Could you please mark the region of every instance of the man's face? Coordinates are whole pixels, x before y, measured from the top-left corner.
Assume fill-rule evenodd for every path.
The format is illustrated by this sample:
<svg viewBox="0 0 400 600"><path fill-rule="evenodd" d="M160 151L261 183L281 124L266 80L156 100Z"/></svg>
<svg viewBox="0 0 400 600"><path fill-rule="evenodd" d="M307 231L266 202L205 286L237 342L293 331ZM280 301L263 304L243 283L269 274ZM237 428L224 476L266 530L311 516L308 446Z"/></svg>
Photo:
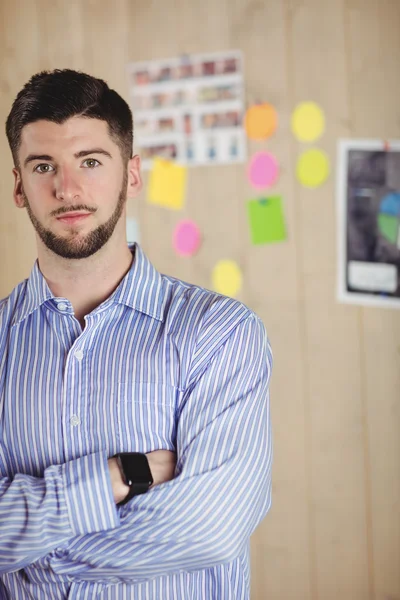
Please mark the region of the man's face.
<svg viewBox="0 0 400 600"><path fill-rule="evenodd" d="M59 256L69 259L80 259L89 257L102 248L112 236L116 227L126 226L120 219L125 212L127 194L134 195L140 190L140 162L137 156L129 161L128 166L124 165L119 148L109 135L107 123L97 119L73 117L61 125L43 119L23 127L19 155L19 169L14 169L15 181L14 199L17 206L26 208L38 236L45 246Z"/></svg>

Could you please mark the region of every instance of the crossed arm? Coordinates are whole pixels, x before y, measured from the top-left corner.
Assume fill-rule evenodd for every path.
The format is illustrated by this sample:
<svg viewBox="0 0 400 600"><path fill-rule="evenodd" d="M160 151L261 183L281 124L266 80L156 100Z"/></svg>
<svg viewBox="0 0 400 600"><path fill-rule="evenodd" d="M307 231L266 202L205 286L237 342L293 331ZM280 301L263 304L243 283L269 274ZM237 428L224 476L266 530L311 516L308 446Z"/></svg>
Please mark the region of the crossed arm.
<svg viewBox="0 0 400 600"><path fill-rule="evenodd" d="M50 571L62 580L112 582L145 580L172 572L197 570L232 560L240 554L250 535L270 507L272 447L268 391L272 359L264 328L258 318L253 315L242 320L206 364L197 369L180 403L177 432L177 464L174 478L154 486L146 494L132 498L125 506L116 507L117 494L124 494L117 477L114 490L108 458L100 454L81 457L78 469L65 465L50 467L43 481L17 475L12 482L0 480L0 521L5 514L6 505L15 500L12 512L27 511L26 528L15 535L15 528L0 532L0 573L14 571L28 565ZM36 526L42 532L40 548L27 543ZM87 514L85 510L99 496L99 510L97 515ZM41 514L42 522L29 517L35 509ZM51 514L46 513L46 503L53 508ZM103 493L96 496L97 489L102 489ZM17 493L23 491L22 500Z"/></svg>

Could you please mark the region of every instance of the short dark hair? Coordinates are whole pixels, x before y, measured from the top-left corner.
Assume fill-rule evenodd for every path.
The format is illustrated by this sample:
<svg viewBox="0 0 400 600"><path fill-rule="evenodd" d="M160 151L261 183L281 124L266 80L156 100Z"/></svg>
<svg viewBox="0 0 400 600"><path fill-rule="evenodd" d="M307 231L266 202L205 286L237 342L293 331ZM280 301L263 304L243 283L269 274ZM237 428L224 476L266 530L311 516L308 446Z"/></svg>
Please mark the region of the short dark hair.
<svg viewBox="0 0 400 600"><path fill-rule="evenodd" d="M76 116L99 119L107 122L110 135L120 149L123 160L127 162L132 157L133 135L133 120L131 111L127 103L117 92L110 88L105 81L81 72L69 69L58 69L51 71L43 71L32 76L15 98L6 122L6 133L12 154L15 166L19 166L18 153L21 142L21 133L24 126L28 124L42 119L61 124L71 117Z"/></svg>

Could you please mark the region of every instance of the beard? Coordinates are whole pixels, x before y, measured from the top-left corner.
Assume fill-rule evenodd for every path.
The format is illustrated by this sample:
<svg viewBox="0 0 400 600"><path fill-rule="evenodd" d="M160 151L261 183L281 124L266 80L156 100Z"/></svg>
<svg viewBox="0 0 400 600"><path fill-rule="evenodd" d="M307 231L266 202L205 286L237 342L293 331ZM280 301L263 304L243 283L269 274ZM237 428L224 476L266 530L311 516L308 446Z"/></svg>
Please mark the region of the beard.
<svg viewBox="0 0 400 600"><path fill-rule="evenodd" d="M108 220L89 233L84 237L77 237L76 232L73 232L67 237L58 236L51 231L43 226L33 213L27 197L22 188L22 194L24 199L27 212L37 234L48 249L59 256L66 259L82 259L90 257L101 249L110 239L121 216L126 202L127 172L125 171L121 188L116 206L112 215ZM80 203L79 205L69 206L54 212L54 216L76 211L82 211L95 212L92 208Z"/></svg>

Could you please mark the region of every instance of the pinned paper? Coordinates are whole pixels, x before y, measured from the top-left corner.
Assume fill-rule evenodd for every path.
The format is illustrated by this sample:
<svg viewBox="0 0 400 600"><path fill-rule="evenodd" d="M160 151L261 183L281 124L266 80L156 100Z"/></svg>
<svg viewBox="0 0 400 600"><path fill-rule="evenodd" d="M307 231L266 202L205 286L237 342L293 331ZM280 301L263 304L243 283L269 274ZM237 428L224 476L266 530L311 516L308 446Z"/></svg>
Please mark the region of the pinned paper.
<svg viewBox="0 0 400 600"><path fill-rule="evenodd" d="M239 266L233 260L220 260L213 269L212 277L214 290L226 296L235 297L239 291L242 285L242 275Z"/></svg>
<svg viewBox="0 0 400 600"><path fill-rule="evenodd" d="M263 103L261 104L257 104L248 108L245 115L244 124L247 135L250 139L259 140L263 140L268 138L273 135L277 127L277 114L275 109L270 103Z"/></svg>
<svg viewBox="0 0 400 600"><path fill-rule="evenodd" d="M135 219L131 218L127 218L126 223L126 230L127 242L130 243L136 242L140 242L139 228L138 223Z"/></svg>
<svg viewBox="0 0 400 600"><path fill-rule="evenodd" d="M179 255L186 256L192 256L199 248L201 239L200 232L196 224L190 220L183 220L178 223L175 229L173 237L173 244L176 251Z"/></svg>
<svg viewBox="0 0 400 600"><path fill-rule="evenodd" d="M248 206L248 215L249 219L252 243L256 245L281 241L286 239L286 235L284 218L282 206L282 200L280 196L264 198L249 201Z"/></svg>
<svg viewBox="0 0 400 600"><path fill-rule="evenodd" d="M299 180L302 185L312 188L318 187L320 185L326 180L329 174L329 160L327 155L323 151L316 149L310 149L310 150L303 152L299 158L297 164L296 172Z"/></svg>
<svg viewBox="0 0 400 600"><path fill-rule="evenodd" d="M160 158L155 158L153 162L153 167L150 176L148 191L148 202L175 210L179 210L183 207L186 188L187 168L168 160Z"/></svg>
<svg viewBox="0 0 400 600"><path fill-rule="evenodd" d="M304 142L311 142L317 140L322 134L325 128L325 118L322 109L315 102L303 102L297 106L292 115L292 129L293 133L298 140Z"/></svg>
<svg viewBox="0 0 400 600"><path fill-rule="evenodd" d="M278 177L278 164L275 158L269 152L258 152L251 158L248 168L248 176L250 184L257 189L264 189L273 185L276 181Z"/></svg>

